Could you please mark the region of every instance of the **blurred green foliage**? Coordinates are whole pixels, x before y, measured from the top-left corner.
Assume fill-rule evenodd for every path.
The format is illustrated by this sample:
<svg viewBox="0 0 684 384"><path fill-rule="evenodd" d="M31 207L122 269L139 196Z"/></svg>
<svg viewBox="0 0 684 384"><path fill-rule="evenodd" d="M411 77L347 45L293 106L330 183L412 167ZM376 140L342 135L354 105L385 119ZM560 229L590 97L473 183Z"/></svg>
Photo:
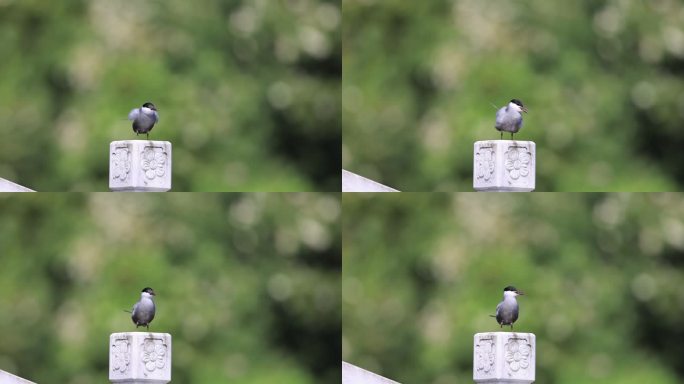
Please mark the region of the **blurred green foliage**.
<svg viewBox="0 0 684 384"><path fill-rule="evenodd" d="M472 381L473 334L501 330L492 317L506 285L513 285L527 293L519 299L521 314L513 330L536 333L537 353L537 383L678 383L684 379L681 357L684 353L684 332L680 323L684 315L684 200L681 194L399 194L344 194L343 199L343 265L343 359L403 383L443 384Z"/></svg>
<svg viewBox="0 0 684 384"><path fill-rule="evenodd" d="M40 191L106 191L108 176L108 150L110 141L136 138L126 118L130 110L152 100L159 108L160 120L149 138L173 142L173 187L174 191L340 191L341 144L340 81L341 73L340 0L154 0L138 1L118 0L0 1L0 154L0 176Z"/></svg>
<svg viewBox="0 0 684 384"><path fill-rule="evenodd" d="M0 368L38 382L83 384L107 381L109 334L136 330L128 313L145 285L156 290L157 316L151 324L151 332L169 332L173 338L173 382L184 383L339 383L341 343L339 195L331 194L102 194L26 194L0 197Z"/></svg>
<svg viewBox="0 0 684 384"><path fill-rule="evenodd" d="M684 185L684 138L681 131L684 114L684 31L682 21L683 1L583 0L559 3L542 0L504 1L454 0L409 1L344 0L343 7L343 167L403 191L472 191L472 146L475 141L500 138L494 127L495 106L503 106L512 98L520 98L530 110L517 139L537 142L537 191L647 191L676 190Z"/></svg>

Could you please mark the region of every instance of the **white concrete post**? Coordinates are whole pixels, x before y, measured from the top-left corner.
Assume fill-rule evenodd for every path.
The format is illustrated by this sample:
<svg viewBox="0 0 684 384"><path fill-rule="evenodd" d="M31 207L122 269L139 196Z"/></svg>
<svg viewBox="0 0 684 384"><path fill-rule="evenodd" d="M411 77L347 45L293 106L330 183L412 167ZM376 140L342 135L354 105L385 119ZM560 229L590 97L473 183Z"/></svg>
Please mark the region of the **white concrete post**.
<svg viewBox="0 0 684 384"><path fill-rule="evenodd" d="M399 384L399 383L386 378L343 361L342 364L342 384Z"/></svg>
<svg viewBox="0 0 684 384"><path fill-rule="evenodd" d="M473 380L477 383L506 384L522 384L535 382L535 362L536 356L535 335L531 333L503 332L491 332L489 333L477 333L474 337L473 370Z"/></svg>
<svg viewBox="0 0 684 384"><path fill-rule="evenodd" d="M171 355L172 350L171 335L167 333L129 332L115 333L110 335L109 356L109 382L114 383L145 384L164 384L171 381Z"/></svg>
<svg viewBox="0 0 684 384"><path fill-rule="evenodd" d="M161 192L171 190L172 152L171 142L165 141L135 140L125 140L123 141L115 141L110 143L110 160L109 187L111 191Z"/></svg>
<svg viewBox="0 0 684 384"><path fill-rule="evenodd" d="M528 192L535 190L536 158L536 146L534 142L528 141L506 140L492 140L488 141L477 141L474 145L473 180L473 188L477 191L495 191Z"/></svg>

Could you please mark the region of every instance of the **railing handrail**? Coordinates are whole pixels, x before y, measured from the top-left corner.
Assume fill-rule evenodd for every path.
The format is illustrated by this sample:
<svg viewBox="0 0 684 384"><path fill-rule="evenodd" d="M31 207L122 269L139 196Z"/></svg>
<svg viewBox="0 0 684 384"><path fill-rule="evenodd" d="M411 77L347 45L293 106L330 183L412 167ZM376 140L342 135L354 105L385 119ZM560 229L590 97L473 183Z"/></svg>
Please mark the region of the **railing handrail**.
<svg viewBox="0 0 684 384"><path fill-rule="evenodd" d="M3 178L0 178L0 192L35 192L35 191L23 186Z"/></svg>

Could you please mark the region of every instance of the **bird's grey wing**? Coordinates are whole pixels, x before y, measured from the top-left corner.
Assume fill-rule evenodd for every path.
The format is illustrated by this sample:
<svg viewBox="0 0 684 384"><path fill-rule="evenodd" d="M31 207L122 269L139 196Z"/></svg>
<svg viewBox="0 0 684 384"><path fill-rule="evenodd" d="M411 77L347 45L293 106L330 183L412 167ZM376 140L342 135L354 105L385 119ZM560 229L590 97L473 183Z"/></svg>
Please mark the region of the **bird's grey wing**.
<svg viewBox="0 0 684 384"><path fill-rule="evenodd" d="M519 309L518 305L517 305L513 307L512 312L512 322L515 322L517 320L519 313Z"/></svg>
<svg viewBox="0 0 684 384"><path fill-rule="evenodd" d="M135 303L131 312L132 316L135 316L136 314L139 303L138 301L136 304Z"/></svg>
<svg viewBox="0 0 684 384"><path fill-rule="evenodd" d="M495 316L498 323L501 323L502 321L502 308L503 302L502 302L498 304L496 310L496 316Z"/></svg>
<svg viewBox="0 0 684 384"><path fill-rule="evenodd" d="M139 108L138 108L131 110L131 111L128 116L128 119L132 121L133 120L134 120L139 117L140 112Z"/></svg>
<svg viewBox="0 0 684 384"><path fill-rule="evenodd" d="M496 115L496 119L495 128L499 129L503 127L504 122L506 115L506 107L502 107L497 111Z"/></svg>

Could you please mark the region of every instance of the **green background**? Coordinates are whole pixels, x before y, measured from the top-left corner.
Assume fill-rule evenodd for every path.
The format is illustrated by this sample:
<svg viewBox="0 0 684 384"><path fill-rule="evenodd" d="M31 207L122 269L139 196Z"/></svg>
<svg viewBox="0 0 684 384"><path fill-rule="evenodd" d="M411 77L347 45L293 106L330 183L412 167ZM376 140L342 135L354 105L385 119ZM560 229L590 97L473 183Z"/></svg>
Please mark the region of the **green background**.
<svg viewBox="0 0 684 384"><path fill-rule="evenodd" d="M562 2L539 0L506 1L452 0L410 1L344 0L343 5L343 168L403 191L472 191L473 142L500 138L494 127L495 106L503 106L513 98L521 99L529 110L517 139L537 142L537 191L669 191L681 189L684 184L684 136L682 132L684 117L684 2L676 1L585 0Z"/></svg>
<svg viewBox="0 0 684 384"><path fill-rule="evenodd" d="M171 333L173 347L172 380L178 383L338 383L340 375L340 259L339 196L322 194L40 194L0 197L0 369L39 383L107 383L109 334L137 331L128 313L146 285L155 289L157 313L149 331Z"/></svg>
<svg viewBox="0 0 684 384"><path fill-rule="evenodd" d="M684 354L684 290L684 196L675 194L343 194L343 360L403 383L443 384L472 381L473 334L502 330L492 317L506 285L513 285L527 293L518 299L521 313L513 331L536 333L536 382L553 384L576 383L678 383L684 380L681 358Z"/></svg>
<svg viewBox="0 0 684 384"><path fill-rule="evenodd" d="M340 0L194 0L70 0L60 1L28 0L24 1L0 1L0 163L0 176L39 191L106 191L108 187L108 154L110 141L136 139L126 115L149 100L159 108L160 119L149 138L173 143L173 191L340 191L341 144L340 83L341 71Z"/></svg>

